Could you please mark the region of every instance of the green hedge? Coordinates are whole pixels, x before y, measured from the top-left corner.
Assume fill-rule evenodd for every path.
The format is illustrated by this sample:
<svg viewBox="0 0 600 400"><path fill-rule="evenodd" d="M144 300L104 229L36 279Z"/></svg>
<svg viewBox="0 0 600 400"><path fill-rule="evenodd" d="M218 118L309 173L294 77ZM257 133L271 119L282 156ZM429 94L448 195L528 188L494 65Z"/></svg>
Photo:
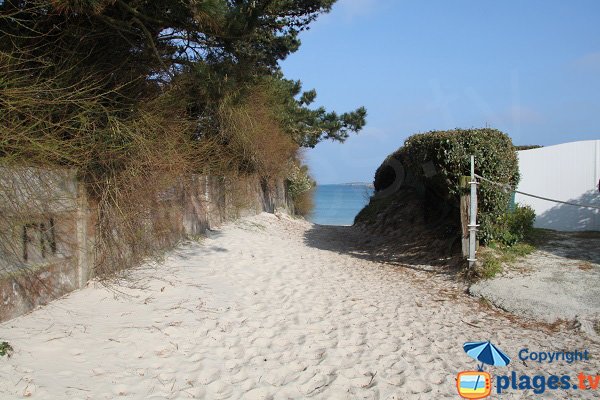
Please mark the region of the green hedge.
<svg viewBox="0 0 600 400"><path fill-rule="evenodd" d="M435 131L413 135L406 140L403 146L390 156L402 163L411 181L423 186L426 196L434 193L437 202L441 199L454 207L458 207L461 190L459 184L461 176L470 174L470 156L475 155L475 173L492 180L516 186L519 180L518 158L514 145L507 135L497 129L483 128L481 129L459 129L447 131ZM495 240L498 233L494 226L499 217L507 212L510 200L510 195L497 186L482 182L478 190L478 221L481 225L479 238L484 243ZM389 167L389 158L377 169L374 185L377 193L391 185L395 177L394 169Z"/></svg>

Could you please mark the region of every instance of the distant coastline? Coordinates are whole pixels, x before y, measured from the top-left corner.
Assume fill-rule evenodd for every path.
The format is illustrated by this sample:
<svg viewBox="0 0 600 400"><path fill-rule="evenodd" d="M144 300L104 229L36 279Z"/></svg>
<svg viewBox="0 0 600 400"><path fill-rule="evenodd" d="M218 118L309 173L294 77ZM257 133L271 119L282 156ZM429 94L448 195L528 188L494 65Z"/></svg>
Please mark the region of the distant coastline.
<svg viewBox="0 0 600 400"><path fill-rule="evenodd" d="M316 186L365 186L370 188L374 188L373 183L369 182L349 182L345 183L339 183L319 184L318 182Z"/></svg>

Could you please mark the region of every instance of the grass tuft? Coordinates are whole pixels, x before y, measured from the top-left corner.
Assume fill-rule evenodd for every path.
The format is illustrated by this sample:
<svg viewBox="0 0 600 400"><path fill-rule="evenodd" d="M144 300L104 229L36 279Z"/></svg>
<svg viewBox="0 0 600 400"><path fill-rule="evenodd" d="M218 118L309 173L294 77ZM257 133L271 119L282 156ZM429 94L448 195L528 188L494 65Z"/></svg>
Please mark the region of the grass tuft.
<svg viewBox="0 0 600 400"><path fill-rule="evenodd" d="M10 357L14 351L12 347L8 342L4 341L0 343L0 356L5 356Z"/></svg>
<svg viewBox="0 0 600 400"><path fill-rule="evenodd" d="M467 277L469 280L476 281L482 279L492 279L503 271L503 265L515 262L515 261L532 253L536 248L532 245L528 243L517 243L511 246L507 246L496 242L491 242L486 248L480 248L478 254L479 262Z"/></svg>

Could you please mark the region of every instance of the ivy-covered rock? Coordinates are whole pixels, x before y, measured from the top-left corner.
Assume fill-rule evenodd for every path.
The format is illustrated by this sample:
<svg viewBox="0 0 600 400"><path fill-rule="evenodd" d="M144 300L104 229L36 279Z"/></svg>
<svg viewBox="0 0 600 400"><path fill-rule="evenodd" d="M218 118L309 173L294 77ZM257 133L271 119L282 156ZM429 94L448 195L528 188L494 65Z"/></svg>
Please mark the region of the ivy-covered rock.
<svg viewBox="0 0 600 400"><path fill-rule="evenodd" d="M470 175L470 155L475 156L475 173L500 183L516 186L519 180L518 160L516 150L510 138L499 130L488 128L479 129L458 129L446 131L434 131L410 136L402 147L388 157L376 172L374 184L376 193L383 191L399 179L405 180L404 185L414 185L423 194L425 203L443 202L457 210L461 193L460 176ZM484 243L495 239L496 230L492 225L507 211L510 200L510 193L497 186L482 181L478 191L478 216L480 225L480 240ZM398 177L399 172L405 175ZM399 169L398 162L403 166Z"/></svg>

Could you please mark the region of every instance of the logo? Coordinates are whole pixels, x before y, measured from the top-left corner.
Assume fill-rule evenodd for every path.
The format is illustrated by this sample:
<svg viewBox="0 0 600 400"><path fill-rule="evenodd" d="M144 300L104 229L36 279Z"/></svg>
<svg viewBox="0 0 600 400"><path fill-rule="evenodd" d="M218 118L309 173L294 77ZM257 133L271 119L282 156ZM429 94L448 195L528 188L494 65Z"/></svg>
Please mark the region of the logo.
<svg viewBox="0 0 600 400"><path fill-rule="evenodd" d="M491 377L488 372L480 371L465 371L459 373L456 381L458 393L463 399L480 399L490 396L492 388L491 383Z"/></svg>
<svg viewBox="0 0 600 400"><path fill-rule="evenodd" d="M484 365L497 366L507 366L510 362L510 358L496 346L487 340L486 342L468 342L463 345L464 351L471 357L479 362L477 371L463 371L458 374L456 380L457 391L460 396L465 399L482 399L490 396L492 389L492 379L490 373L483 371Z"/></svg>
<svg viewBox="0 0 600 400"><path fill-rule="evenodd" d="M495 373L493 386L491 374L483 369L485 365L498 367L507 366L511 361L509 357L491 342L468 342L463 345L463 349L467 354L478 362L477 370L469 370L458 373L456 380L457 393L464 399L483 399L489 397L494 389L499 397L507 391L519 391L532 390L534 394L539 395L549 391L561 390L566 391L593 391L600 390L600 374L587 374L580 370L574 374L553 375L535 374L519 374L513 371ZM577 349L569 351L535 351L525 347L518 352L519 359L523 361L552 364L558 362L563 362L569 365L575 362L589 363L591 356L587 349Z"/></svg>

